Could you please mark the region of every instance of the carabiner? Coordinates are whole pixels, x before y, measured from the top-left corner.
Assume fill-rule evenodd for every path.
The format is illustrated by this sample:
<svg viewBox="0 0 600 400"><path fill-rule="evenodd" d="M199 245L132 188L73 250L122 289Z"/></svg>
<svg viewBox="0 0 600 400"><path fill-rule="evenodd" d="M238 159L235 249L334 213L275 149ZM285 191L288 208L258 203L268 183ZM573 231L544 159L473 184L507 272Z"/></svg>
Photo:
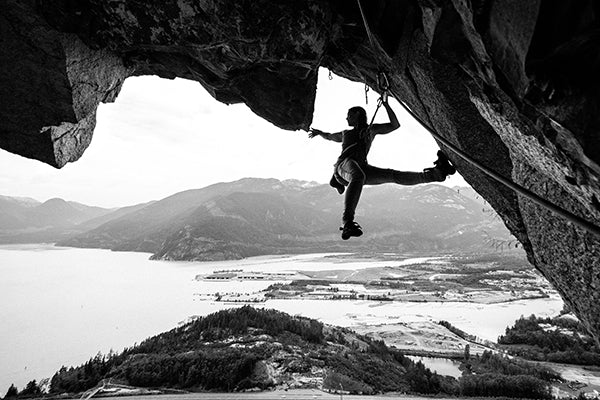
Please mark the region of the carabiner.
<svg viewBox="0 0 600 400"><path fill-rule="evenodd" d="M377 76L377 78L378 88L380 92L387 92L389 89L389 82L385 73L386 72L380 71Z"/></svg>

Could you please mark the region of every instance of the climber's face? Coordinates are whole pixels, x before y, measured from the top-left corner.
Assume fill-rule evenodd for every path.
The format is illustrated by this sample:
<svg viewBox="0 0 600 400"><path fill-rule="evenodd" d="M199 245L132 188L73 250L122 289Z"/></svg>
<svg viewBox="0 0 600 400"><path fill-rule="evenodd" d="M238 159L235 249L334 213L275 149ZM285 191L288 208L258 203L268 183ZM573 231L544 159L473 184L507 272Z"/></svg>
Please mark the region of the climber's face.
<svg viewBox="0 0 600 400"><path fill-rule="evenodd" d="M357 112L353 110L349 110L346 118L348 125L353 127L357 126Z"/></svg>

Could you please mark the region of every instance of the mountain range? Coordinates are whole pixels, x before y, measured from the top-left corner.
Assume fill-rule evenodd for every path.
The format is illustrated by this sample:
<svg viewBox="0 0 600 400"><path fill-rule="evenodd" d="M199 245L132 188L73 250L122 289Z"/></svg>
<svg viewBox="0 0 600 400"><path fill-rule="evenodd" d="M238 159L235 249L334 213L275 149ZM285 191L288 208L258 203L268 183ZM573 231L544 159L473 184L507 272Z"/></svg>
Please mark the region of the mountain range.
<svg viewBox="0 0 600 400"><path fill-rule="evenodd" d="M12 197L0 195L0 243L4 244L13 243L52 243L97 227L113 219L144 206L150 203L127 207L108 209L55 198L42 202L26 197Z"/></svg>
<svg viewBox="0 0 600 400"><path fill-rule="evenodd" d="M357 220L366 232L362 238L341 241L338 230L344 198L327 185L294 180L246 178L240 180L177 193L162 200L115 209L107 209L54 199L41 203L33 199L0 196L0 243L55 242L59 245L130 251L151 252L154 259L177 260L210 260L237 259L255 255L310 252L369 251L415 252L428 251L477 251L490 249L490 241L510 241L514 240L497 215L469 188L450 188L439 185L423 185L408 187L385 185L365 188L357 212Z"/></svg>

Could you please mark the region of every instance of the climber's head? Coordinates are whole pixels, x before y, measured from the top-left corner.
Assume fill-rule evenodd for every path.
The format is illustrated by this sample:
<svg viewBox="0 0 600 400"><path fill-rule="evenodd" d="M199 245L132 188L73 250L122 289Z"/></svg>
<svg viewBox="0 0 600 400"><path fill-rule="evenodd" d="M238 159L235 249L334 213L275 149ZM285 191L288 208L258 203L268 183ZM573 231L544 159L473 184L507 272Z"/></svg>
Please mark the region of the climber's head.
<svg viewBox="0 0 600 400"><path fill-rule="evenodd" d="M354 127L363 127L367 125L367 117L365 109L359 106L349 108L346 120L347 118L348 125Z"/></svg>

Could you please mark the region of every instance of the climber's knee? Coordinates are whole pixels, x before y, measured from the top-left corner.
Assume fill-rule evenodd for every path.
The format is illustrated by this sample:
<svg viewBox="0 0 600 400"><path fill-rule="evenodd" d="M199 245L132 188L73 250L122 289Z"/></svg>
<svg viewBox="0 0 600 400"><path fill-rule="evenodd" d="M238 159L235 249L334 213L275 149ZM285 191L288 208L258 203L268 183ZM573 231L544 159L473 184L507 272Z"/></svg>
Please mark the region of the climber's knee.
<svg viewBox="0 0 600 400"><path fill-rule="evenodd" d="M366 180L366 176L364 172L357 162L351 159L347 159L342 161L337 168L337 171L341 178L349 183L357 183L364 184Z"/></svg>

